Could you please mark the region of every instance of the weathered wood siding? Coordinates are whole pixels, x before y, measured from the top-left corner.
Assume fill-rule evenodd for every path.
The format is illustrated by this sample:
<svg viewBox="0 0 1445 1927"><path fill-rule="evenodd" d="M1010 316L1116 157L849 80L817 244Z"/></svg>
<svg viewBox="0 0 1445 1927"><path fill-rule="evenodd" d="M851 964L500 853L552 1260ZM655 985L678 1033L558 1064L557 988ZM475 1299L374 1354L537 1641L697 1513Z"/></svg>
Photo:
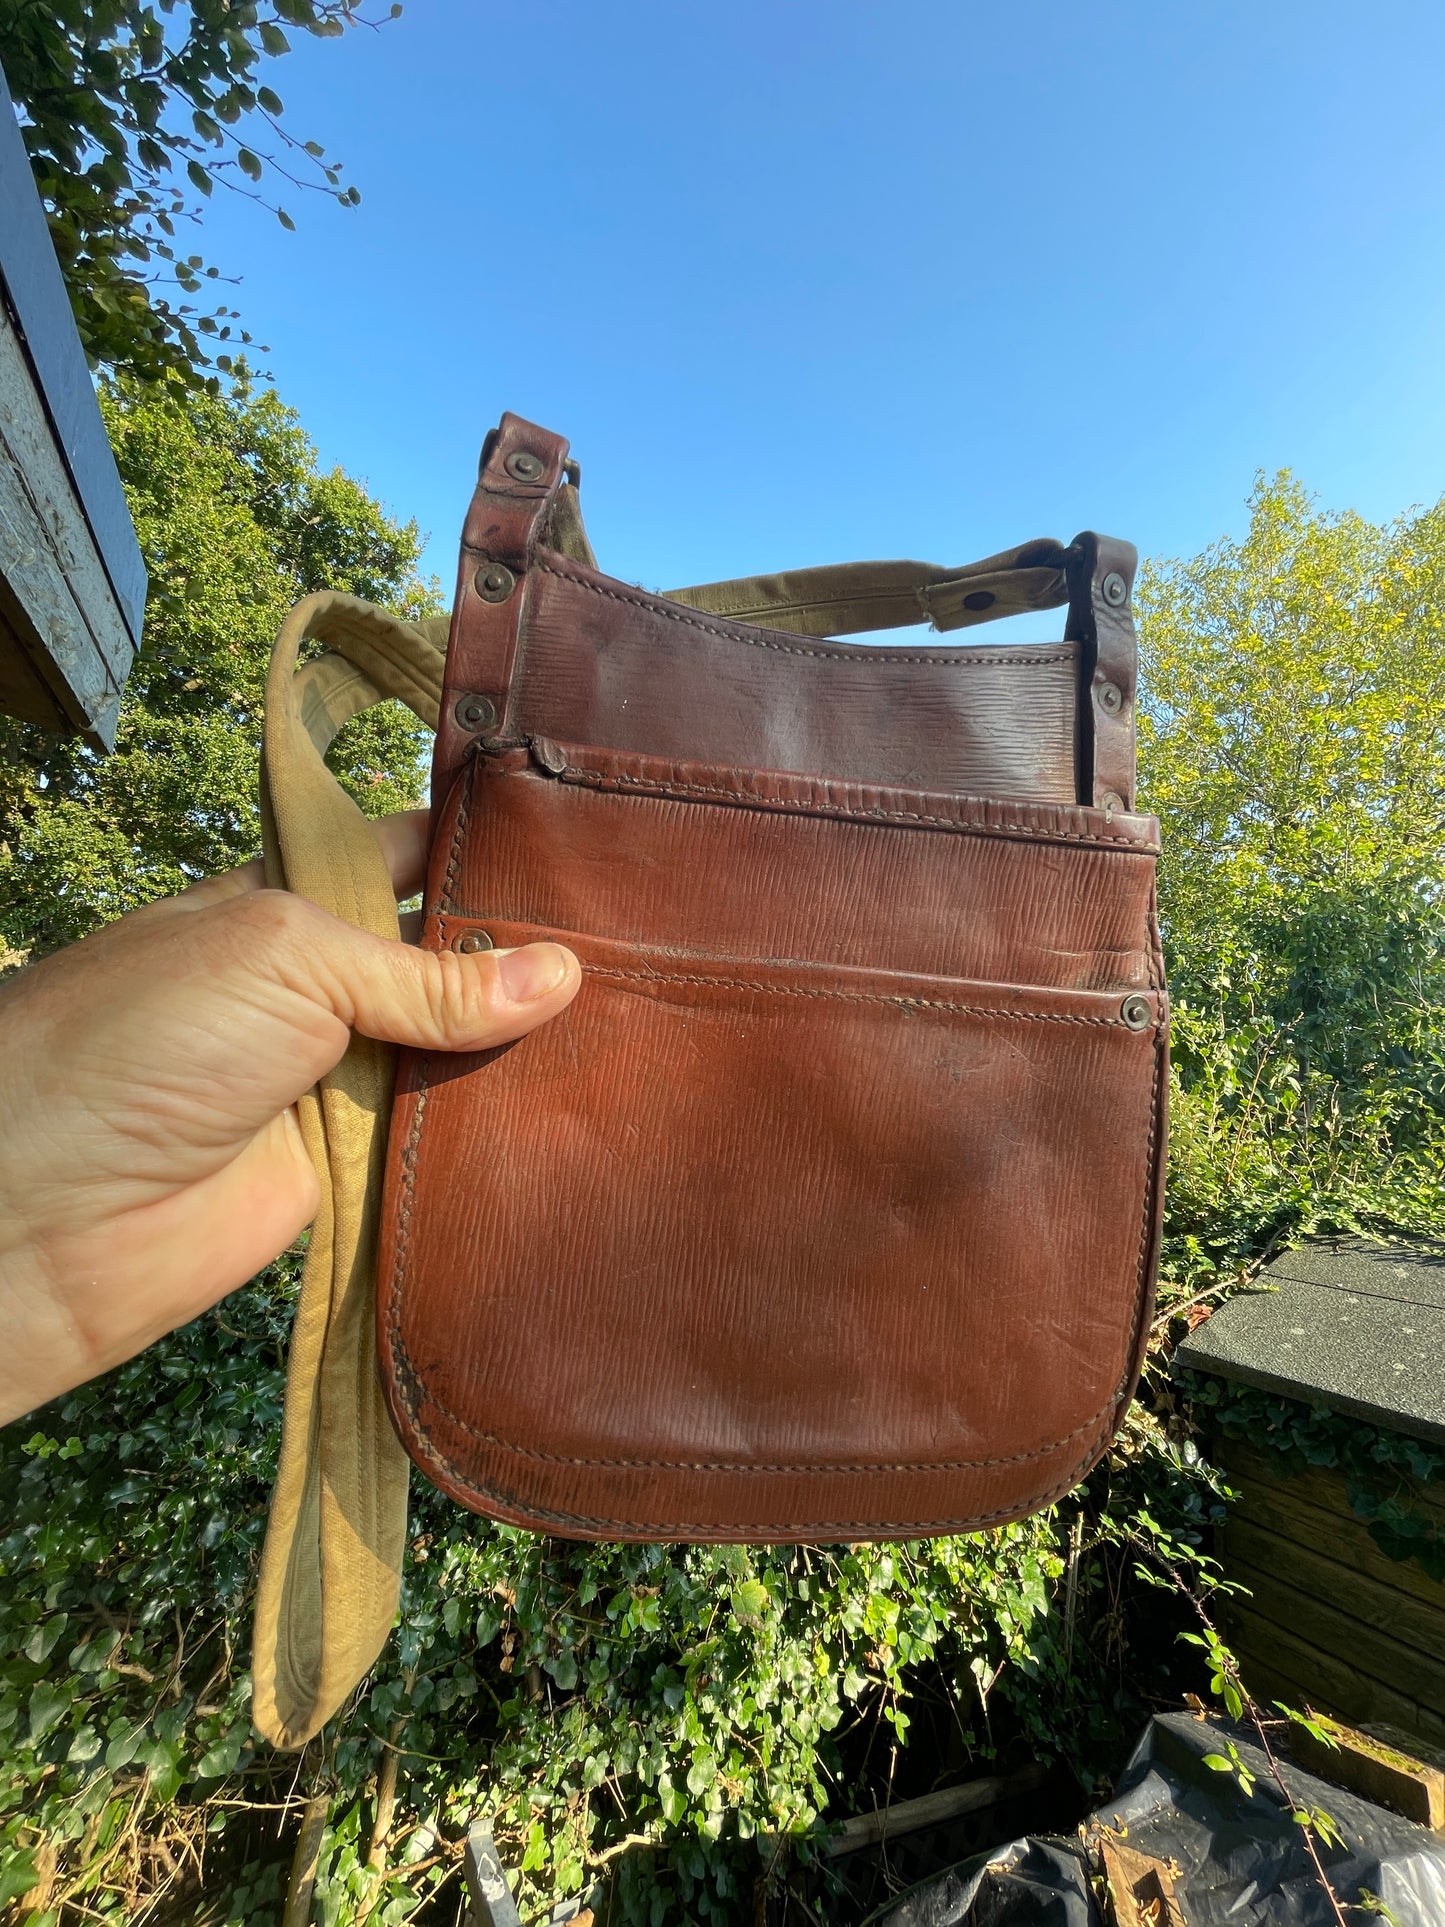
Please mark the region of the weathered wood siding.
<svg viewBox="0 0 1445 1927"><path fill-rule="evenodd" d="M146 593L146 573L11 99L0 73L0 710L63 732L80 731L98 748L113 744L120 692L141 634Z"/></svg>
<svg viewBox="0 0 1445 1927"><path fill-rule="evenodd" d="M1305 1703L1355 1724L1385 1721L1438 1746L1445 1743L1445 1586L1431 1579L1414 1561L1395 1561L1378 1546L1350 1505L1342 1475L1319 1467L1288 1473L1278 1455L1226 1437L1216 1437L1210 1451L1239 1495L1217 1545L1226 1578L1248 1588L1250 1597L1233 1600L1224 1614L1226 1631L1240 1660L1245 1682L1258 1697ZM1445 1497L1414 1488L1411 1501L1437 1512L1445 1526Z"/></svg>
<svg viewBox="0 0 1445 1927"><path fill-rule="evenodd" d="M32 369L9 314L0 306L0 710L59 731L86 730L108 745L113 738L120 693L134 648L34 379Z"/></svg>

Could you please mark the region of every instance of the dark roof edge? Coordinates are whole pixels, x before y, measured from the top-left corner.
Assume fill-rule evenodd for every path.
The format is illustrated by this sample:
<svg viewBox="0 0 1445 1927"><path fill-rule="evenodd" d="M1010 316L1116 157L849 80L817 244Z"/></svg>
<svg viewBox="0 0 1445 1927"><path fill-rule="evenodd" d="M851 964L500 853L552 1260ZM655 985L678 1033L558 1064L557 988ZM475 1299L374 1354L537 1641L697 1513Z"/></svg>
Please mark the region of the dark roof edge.
<svg viewBox="0 0 1445 1927"><path fill-rule="evenodd" d="M146 598L147 574L75 323L9 90L0 70L0 277L59 445L133 643L139 646Z"/></svg>
<svg viewBox="0 0 1445 1927"><path fill-rule="evenodd" d="M1186 1339L1174 1354L1178 1364L1192 1371L1248 1385L1305 1407L1318 1406L1371 1424L1382 1430L1415 1437L1433 1445L1445 1446L1445 1425L1370 1401L1302 1384L1298 1378L1288 1377L1219 1357L1195 1348Z"/></svg>

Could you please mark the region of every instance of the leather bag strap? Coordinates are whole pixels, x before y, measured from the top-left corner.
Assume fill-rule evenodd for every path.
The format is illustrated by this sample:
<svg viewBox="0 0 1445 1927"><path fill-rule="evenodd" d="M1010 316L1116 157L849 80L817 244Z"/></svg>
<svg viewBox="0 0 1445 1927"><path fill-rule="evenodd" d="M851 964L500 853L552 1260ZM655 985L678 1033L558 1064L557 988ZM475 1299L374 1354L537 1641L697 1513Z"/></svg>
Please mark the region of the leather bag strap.
<svg viewBox="0 0 1445 1927"><path fill-rule="evenodd" d="M1066 548L1055 540L1042 538L957 569L909 561L858 562L694 586L668 592L668 598L707 613L809 636L835 636L927 622L943 632L1002 617L1061 606L1071 600Z"/></svg>
<svg viewBox="0 0 1445 1927"><path fill-rule="evenodd" d="M484 445L477 483L464 527L432 778L433 803L440 806L478 735L496 730L505 717L526 599L527 575L537 545L551 530L559 497L570 497L576 532L581 530L580 513L575 512L575 488L567 488L567 443L561 437L508 413Z"/></svg>

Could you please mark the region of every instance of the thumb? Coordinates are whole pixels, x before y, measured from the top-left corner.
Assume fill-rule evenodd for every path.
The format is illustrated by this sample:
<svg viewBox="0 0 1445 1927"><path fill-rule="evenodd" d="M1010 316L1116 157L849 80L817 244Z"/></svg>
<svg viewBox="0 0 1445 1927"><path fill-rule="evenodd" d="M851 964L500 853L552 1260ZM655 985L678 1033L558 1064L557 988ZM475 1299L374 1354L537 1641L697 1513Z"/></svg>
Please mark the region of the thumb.
<svg viewBox="0 0 1445 1927"><path fill-rule="evenodd" d="M535 942L517 948L462 954L449 949L434 953L363 931L286 892L262 891L246 900L248 907L279 916L287 926L286 940L265 950L278 977L348 1027L376 1040L426 1049L477 1051L517 1039L566 1008L581 985L581 967L572 952L555 942Z"/></svg>

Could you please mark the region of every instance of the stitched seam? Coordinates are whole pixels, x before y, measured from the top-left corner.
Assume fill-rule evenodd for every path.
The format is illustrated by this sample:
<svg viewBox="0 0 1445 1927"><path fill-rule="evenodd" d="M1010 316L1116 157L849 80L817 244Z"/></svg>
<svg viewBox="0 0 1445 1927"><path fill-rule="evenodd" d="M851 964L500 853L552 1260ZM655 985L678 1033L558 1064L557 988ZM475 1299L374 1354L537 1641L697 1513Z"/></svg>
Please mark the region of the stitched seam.
<svg viewBox="0 0 1445 1927"><path fill-rule="evenodd" d="M779 641L767 636L746 635L683 612L681 605L675 608L658 605L661 600L602 586L538 558L534 567L602 597L637 607L678 623L727 640L784 653L829 661L859 661L851 651L830 651ZM1069 657L1061 643L1051 655L989 655L981 653L947 656L934 651L924 655L900 654L869 650L867 660L895 665L998 666L1067 664Z"/></svg>
<svg viewBox="0 0 1445 1927"><path fill-rule="evenodd" d="M826 1477L881 1473L924 1474L990 1469L1029 1462L1052 1454L1099 1424L1099 1414L1095 1412L1068 1433L1044 1445L1022 1453L983 1458L928 1461L817 1462L748 1464L722 1460L691 1461L624 1457L604 1458L557 1454L515 1444L472 1424L429 1390L427 1402L468 1436L510 1454L541 1463L600 1469L661 1470L750 1476L809 1474ZM1117 1401L1117 1389L1110 1398ZM405 1353L404 1341L398 1341Z"/></svg>
<svg viewBox="0 0 1445 1927"><path fill-rule="evenodd" d="M389 1281L386 1331L391 1350L405 1364L406 1378L399 1371L391 1373L391 1380L413 1432L420 1433L416 1403L410 1387L418 1381L400 1335L400 1283L409 1259L409 1245L415 1193L415 1177L428 1096L427 1055L418 1056L418 1085L413 1119L401 1160L403 1199L399 1213L395 1254Z"/></svg>
<svg viewBox="0 0 1445 1927"><path fill-rule="evenodd" d="M753 1536L867 1532L906 1535L969 1531L1043 1507L1072 1488L1095 1462L1103 1442L1117 1429L1117 1411L1130 1385L1148 1297L1148 1252L1157 1177L1159 1101L1165 1062L1156 1022L1156 1069L1153 1081L1138 1259L1136 1263L1136 1303L1127 1359L1107 1412L1046 1447L951 1469L996 1469L1036 1459L1060 1448L1093 1424L1099 1432L1067 1475L1053 1486L989 1513L945 1520L863 1521L748 1522L746 1530ZM400 1331L400 1283L407 1264L416 1167L429 1089L425 1072L427 1054L419 1054L417 1105L402 1162L404 1201L399 1215L396 1253L389 1282L387 1332L396 1366L389 1377L410 1427L410 1446L459 1490L502 1505L529 1518L553 1523L658 1535L736 1531L736 1521L648 1523L600 1518L517 1503L500 1489L471 1478L440 1452L421 1425L412 1387L419 1383ZM571 1459L568 1464L607 1467L609 1462ZM806 1466L803 1471L826 1478L826 1470ZM884 1465L877 1470L910 1470ZM1105 1023L1116 1020L1065 1019ZM527 1448L507 1447L516 1454Z"/></svg>
<svg viewBox="0 0 1445 1927"><path fill-rule="evenodd" d="M465 778L441 893L443 907L455 910L455 887L460 858L463 833L468 819L477 763L473 760Z"/></svg>
<svg viewBox="0 0 1445 1927"><path fill-rule="evenodd" d="M1047 1445L1022 1453L977 1460L851 1463L827 1468L815 1464L742 1466L725 1462L605 1459L551 1454L509 1443L473 1426L429 1391L429 1403L466 1434L509 1453L538 1463L565 1464L581 1468L721 1472L747 1476L811 1475L821 1477L879 1473L922 1473L998 1469L1048 1456L1101 1422L1097 1414ZM419 1054L417 1104L402 1161L404 1200L399 1216L396 1255L390 1283L387 1328L393 1351L402 1369L391 1376L418 1449L462 1489L509 1504L507 1494L468 1477L434 1445L422 1426L411 1386L419 1382L400 1331L400 1281L408 1259L415 1175L429 1087L424 1070L429 1054ZM1136 1263L1136 1304L1125 1369L1112 1394L1108 1410L1116 1408L1130 1381L1146 1293L1146 1267L1155 1171L1160 1072L1153 1079L1139 1256ZM878 1530L952 1530L985 1523L1016 1511L1013 1506L964 1522L887 1522ZM557 1512L534 1506L518 1506L539 1519L632 1529L630 1523ZM681 1522L647 1528L659 1533L722 1530L725 1523ZM1121 1020L1056 1017L1052 1014L983 1011L979 1014L1047 1018L1067 1022L1122 1025ZM1030 1504L1041 1504L1069 1489L1082 1472L1076 1471L1053 1492L1034 1498ZM806 1529L818 1531L848 1530L851 1522L813 1522ZM853 998L851 993L795 992L784 994L831 995L858 1001L905 1001ZM805 1529L801 1522L748 1529L761 1531ZM646 973L595 972L601 975L650 976ZM712 983L719 980L668 978L672 981ZM949 1009L978 1010L977 1006L945 1005ZM738 987L760 989L769 987L747 984Z"/></svg>
<svg viewBox="0 0 1445 1927"><path fill-rule="evenodd" d="M1163 991L1167 988L1165 965L1157 906L1157 885L1152 891L1148 914L1148 929L1151 953L1151 987Z"/></svg>
<svg viewBox="0 0 1445 1927"><path fill-rule="evenodd" d="M1158 1127L1161 1095L1167 1070L1167 1050L1163 1033L1155 1028L1155 1070L1151 1085L1151 1101L1139 1246L1136 1268L1136 1296L1134 1317L1125 1366L1114 1394L1115 1430L1123 1417L1121 1406L1136 1375L1136 1358L1150 1301L1148 1263L1157 1179Z"/></svg>
<svg viewBox="0 0 1445 1927"><path fill-rule="evenodd" d="M558 779L572 785L603 789L627 787L641 789L662 798L686 795L724 798L745 807L773 807L780 812L813 814L825 811L848 818L908 822L970 834L1011 834L1050 842L1061 841L1087 843L1109 848L1139 849L1156 854L1158 846L1148 838L1109 837L1087 832L1040 828L1036 825L1013 823L976 825L936 814L808 800L804 802L756 795L721 785L711 785L580 770L569 764Z"/></svg>
<svg viewBox="0 0 1445 1927"><path fill-rule="evenodd" d="M1134 1373L1134 1360L1140 1343L1149 1300L1148 1261L1154 1214L1158 1151L1158 1130L1162 1093L1167 1072L1167 1038L1162 1029L1155 1029L1155 1073L1152 1085L1149 1130L1146 1154L1146 1179L1136 1280L1136 1299L1135 1320L1130 1343L1129 1361L1116 1393L1116 1403L1124 1398Z"/></svg>
<svg viewBox="0 0 1445 1927"><path fill-rule="evenodd" d="M1096 1421L1097 1432L1081 1457L1056 1484L989 1512L945 1519L888 1521L828 1520L749 1522L741 1529L736 1521L683 1521L651 1524L566 1512L519 1501L503 1489L468 1477L440 1452L412 1416L416 1447L455 1487L480 1499L489 1499L530 1520L643 1535L647 1540L698 1533L735 1533L744 1528L752 1541L803 1535L812 1541L823 1535L855 1536L861 1529L874 1536L911 1537L972 1531L1037 1510L1070 1490L1095 1462L1113 1428L1109 1417Z"/></svg>
<svg viewBox="0 0 1445 1927"><path fill-rule="evenodd" d="M967 1002L888 995L882 993L842 991L691 974L625 970L601 965L587 964L583 968L592 976L646 983L662 983L745 990L771 995L878 1004L905 1009L930 1009L1023 1021L1041 1021L1129 1029L1120 1017L1087 1016L986 1006ZM1147 1035L1147 1029L1134 1034Z"/></svg>

